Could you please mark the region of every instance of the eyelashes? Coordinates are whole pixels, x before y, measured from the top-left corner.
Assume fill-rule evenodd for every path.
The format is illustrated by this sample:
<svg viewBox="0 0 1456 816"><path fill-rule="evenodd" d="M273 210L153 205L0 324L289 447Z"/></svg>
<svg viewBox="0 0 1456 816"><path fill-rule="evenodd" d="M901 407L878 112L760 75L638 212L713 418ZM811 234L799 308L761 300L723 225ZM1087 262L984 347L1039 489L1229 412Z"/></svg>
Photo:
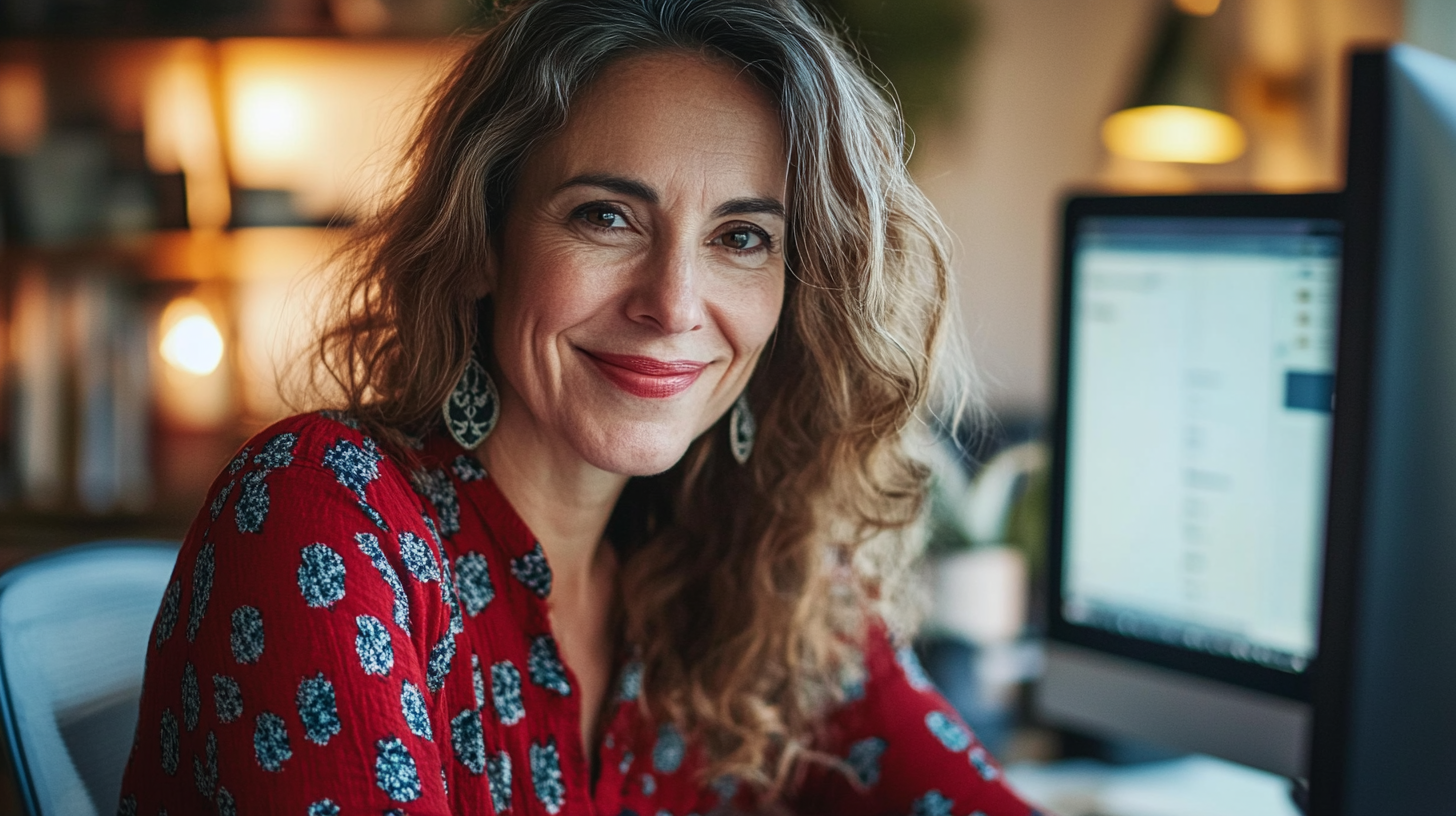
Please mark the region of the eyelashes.
<svg viewBox="0 0 1456 816"><path fill-rule="evenodd" d="M777 242L772 234L760 226L746 222L731 222L716 234L711 241L736 255L747 256L773 251L777 246ZM569 218L598 233L608 233L626 230L629 226L627 215L619 206L609 202L597 201L584 204L574 209ZM750 236L758 241L757 245L745 246L736 246L724 240L732 236Z"/></svg>
<svg viewBox="0 0 1456 816"><path fill-rule="evenodd" d="M721 233L713 240L731 251L742 253L754 253L762 251L773 251L774 243L772 236L766 231L751 224L740 223L731 225L730 228ZM734 235L749 235L757 238L761 242L758 246L746 247L736 247L724 242L725 238Z"/></svg>
<svg viewBox="0 0 1456 816"><path fill-rule="evenodd" d="M593 202L581 206L574 210L571 217L599 230L610 231L623 228L627 225L626 216L617 208L604 202ZM622 226L606 226L594 220L593 216L606 216L616 219Z"/></svg>

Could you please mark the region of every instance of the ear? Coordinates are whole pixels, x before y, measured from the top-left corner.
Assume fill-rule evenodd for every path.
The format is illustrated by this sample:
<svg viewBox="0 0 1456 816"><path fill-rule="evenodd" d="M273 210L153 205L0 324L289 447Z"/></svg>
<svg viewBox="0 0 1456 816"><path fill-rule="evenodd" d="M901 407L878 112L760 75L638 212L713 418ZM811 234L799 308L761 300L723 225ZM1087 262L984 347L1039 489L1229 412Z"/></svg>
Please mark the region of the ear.
<svg viewBox="0 0 1456 816"><path fill-rule="evenodd" d="M486 252L478 269L472 274L469 296L474 300L478 300L488 296L496 290L499 266L500 268L499 253L496 241L492 240L487 242Z"/></svg>

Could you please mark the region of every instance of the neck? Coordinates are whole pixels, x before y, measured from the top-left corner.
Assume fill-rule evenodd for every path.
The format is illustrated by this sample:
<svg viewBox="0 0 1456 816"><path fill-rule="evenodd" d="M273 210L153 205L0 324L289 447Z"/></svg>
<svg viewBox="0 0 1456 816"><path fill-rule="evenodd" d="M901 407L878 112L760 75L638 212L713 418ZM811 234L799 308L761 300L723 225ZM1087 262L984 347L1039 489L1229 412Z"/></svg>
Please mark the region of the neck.
<svg viewBox="0 0 1456 816"><path fill-rule="evenodd" d="M499 489L538 539L551 566L553 578L552 605L573 604L589 590L594 567L606 554L601 546L606 525L628 477L604 471L586 462L561 439L542 433L522 407L504 400L500 420L481 450L484 465Z"/></svg>

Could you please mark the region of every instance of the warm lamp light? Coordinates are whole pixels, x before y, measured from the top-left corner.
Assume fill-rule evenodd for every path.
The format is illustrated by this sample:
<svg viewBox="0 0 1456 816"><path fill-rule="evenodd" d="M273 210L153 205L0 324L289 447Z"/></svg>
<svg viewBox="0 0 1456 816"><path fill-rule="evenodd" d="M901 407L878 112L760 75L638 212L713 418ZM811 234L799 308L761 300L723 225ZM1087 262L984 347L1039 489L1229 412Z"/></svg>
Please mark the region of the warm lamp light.
<svg viewBox="0 0 1456 816"><path fill-rule="evenodd" d="M198 376L206 376L216 370L222 359L224 348L223 338L206 307L199 300L184 297L174 300L163 312L161 323L162 339L159 350L163 360L176 369Z"/></svg>
<svg viewBox="0 0 1456 816"><path fill-rule="evenodd" d="M304 152L307 130L307 107L304 95L298 88L282 82L265 82L242 87L235 98L235 150L246 151L254 156L276 159L292 159Z"/></svg>
<svg viewBox="0 0 1456 816"><path fill-rule="evenodd" d="M231 214L229 183L211 87L209 45L201 40L183 40L173 43L171 53L151 76L144 98L144 142L149 165L159 173L183 172L188 222L193 228L220 229L227 225Z"/></svg>
<svg viewBox="0 0 1456 816"><path fill-rule="evenodd" d="M1217 2L1187 0L1178 4L1180 11L1170 9L1149 56L1131 105L1109 116L1103 123L1102 138L1107 150L1118 156L1142 161L1211 164L1229 162L1241 156L1246 146L1245 132L1236 120L1218 110L1222 90L1217 62L1203 17L1217 9Z"/></svg>
<svg viewBox="0 0 1456 816"><path fill-rule="evenodd" d="M1204 108L1170 105L1155 105L1127 109L1117 112L1105 120L1102 129L1103 141L1108 150L1122 157L1146 161L1177 162L1215 164L1234 160L1244 153L1246 140L1242 127L1231 116Z"/></svg>

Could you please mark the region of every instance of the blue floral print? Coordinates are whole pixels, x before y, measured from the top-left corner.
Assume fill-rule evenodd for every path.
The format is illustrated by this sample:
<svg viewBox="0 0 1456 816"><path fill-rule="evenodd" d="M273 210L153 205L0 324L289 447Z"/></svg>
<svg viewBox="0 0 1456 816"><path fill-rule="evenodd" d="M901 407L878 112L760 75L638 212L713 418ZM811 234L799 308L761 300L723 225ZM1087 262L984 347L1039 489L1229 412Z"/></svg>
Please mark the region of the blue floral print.
<svg viewBox="0 0 1456 816"><path fill-rule="evenodd" d="M541 598L547 598L551 592L552 574L541 546L538 541L532 549L525 554L512 560L511 569L514 576L523 584Z"/></svg>
<svg viewBox="0 0 1456 816"><path fill-rule="evenodd" d="M412 475L412 482L417 492L425 498L434 507L441 534L447 538L453 537L460 530L460 512L458 498L453 483L442 469L415 471Z"/></svg>
<svg viewBox="0 0 1456 816"><path fill-rule="evenodd" d="M440 580L439 566L426 542L412 531L401 531L399 535L401 561L412 576L422 583L432 582Z"/></svg>
<svg viewBox="0 0 1456 816"><path fill-rule="evenodd" d="M254 741L255 756L260 766L265 770L272 772L280 771L284 762L292 757L290 742L285 721L277 715L266 711L258 715L255 722Z"/></svg>
<svg viewBox="0 0 1456 816"><path fill-rule="evenodd" d="M214 701L218 721L225 724L236 721L243 714L243 702L240 687L236 680L227 676L213 675Z"/></svg>
<svg viewBox="0 0 1456 816"><path fill-rule="evenodd" d="M549 814L557 814L564 804L565 788L556 741L553 736L544 743L534 743L530 746L529 754L532 782L537 798Z"/></svg>
<svg viewBox="0 0 1456 816"><path fill-rule="evenodd" d="M341 728L334 687L321 672L312 677L303 679L300 683L296 697L296 703L300 719L304 726L305 738L319 745L327 745L330 739L339 733Z"/></svg>
<svg viewBox="0 0 1456 816"><path fill-rule="evenodd" d="M397 738L380 739L376 744L376 756L375 769L377 786L382 790L395 802L407 803L418 799L422 792L416 764L407 747Z"/></svg>
<svg viewBox="0 0 1456 816"><path fill-rule="evenodd" d="M502 725L513 725L521 721L525 715L521 692L521 675L513 664L508 661L502 661L491 665L492 689L492 700L498 718Z"/></svg>
<svg viewBox="0 0 1456 816"><path fill-rule="evenodd" d="M495 591L491 579L487 560L480 553L472 551L460 555L455 562L455 575L459 593L459 600L463 604L464 612L471 617L477 616L495 598Z"/></svg>
<svg viewBox="0 0 1456 816"><path fill-rule="evenodd" d="M970 747L971 737L970 732L953 718L939 711L930 711L925 718L926 726L935 737L949 750L957 753Z"/></svg>
<svg viewBox="0 0 1456 816"><path fill-rule="evenodd" d="M563 696L570 696L571 690L564 666L560 659L554 639L547 634L534 637L530 646L528 660L528 672L532 682L541 687L555 692Z"/></svg>
<svg viewBox="0 0 1456 816"><path fill-rule="evenodd" d="M355 645L361 666L367 674L388 675L393 666L393 650L389 632L378 619L367 615L361 615L356 618L358 632Z"/></svg>
<svg viewBox="0 0 1456 816"><path fill-rule="evenodd" d="M174 580L168 586L164 593L155 628L154 645L159 649L172 635L179 616L181 593L181 584L180 580Z"/></svg>
<svg viewBox="0 0 1456 816"><path fill-rule="evenodd" d="M182 710L184 726L189 733L197 728L201 706L199 686L195 668L191 662L186 662L183 668L181 687Z"/></svg>
<svg viewBox="0 0 1456 816"><path fill-rule="evenodd" d="M512 802L512 764L508 753L501 751L492 757L488 757L486 761L486 772L492 804L497 813L501 813L511 808Z"/></svg>
<svg viewBox="0 0 1456 816"><path fill-rule="evenodd" d="M190 601L186 637L189 642L194 642L208 606L214 575L214 545L208 542L198 553L194 566L192 580L192 592Z"/></svg>
<svg viewBox="0 0 1456 816"><path fill-rule="evenodd" d="M870 737L854 743L849 750L846 761L861 784L867 787L875 785L879 781L880 771L880 759L887 747L886 741L876 737Z"/></svg>
<svg viewBox="0 0 1456 816"><path fill-rule="evenodd" d="M401 695L401 708L404 719L411 732L416 736L433 741L432 730L424 697L419 688L406 679L402 684Z"/></svg>
<svg viewBox="0 0 1456 816"><path fill-rule="evenodd" d="M681 765L685 755L686 746L684 738L678 729L671 723L660 725L652 754L652 760L654 769L661 773L672 773L678 770Z"/></svg>
<svg viewBox="0 0 1456 816"><path fill-rule="evenodd" d="M979 745L969 751L968 757L971 764L985 781L993 781L1000 776L1000 772L991 761L984 748Z"/></svg>
<svg viewBox="0 0 1456 816"><path fill-rule="evenodd" d="M326 450L322 458L322 463L335 474L337 481L355 495L359 506L378 528L385 531L389 529L383 518L367 501L365 490L368 484L379 478L379 464L384 458L373 439L364 437L361 446L342 438Z"/></svg>
<svg viewBox="0 0 1456 816"><path fill-rule="evenodd" d="M304 600L309 607L320 608L330 608L345 597L346 568L343 559L335 550L323 543L315 543L302 548L300 565L297 572L297 581Z"/></svg>
<svg viewBox="0 0 1456 816"><path fill-rule="evenodd" d="M456 457L453 461L451 467L457 478L463 482L479 481L487 478L487 471L475 456L463 454Z"/></svg>
<svg viewBox="0 0 1456 816"><path fill-rule="evenodd" d="M231 618L231 628L230 645L235 660L241 664L254 664L262 657L265 642L264 629L261 613L257 608L250 606L242 606L233 611Z"/></svg>
<svg viewBox="0 0 1456 816"><path fill-rule="evenodd" d="M936 790L930 790L912 804L911 816L952 816L953 802Z"/></svg>
<svg viewBox="0 0 1456 816"><path fill-rule="evenodd" d="M456 759L473 774L479 775L485 772L486 759L481 720L479 712L474 709L463 709L451 721L451 743Z"/></svg>
<svg viewBox="0 0 1456 816"><path fill-rule="evenodd" d="M377 537L370 533L357 533L355 540L360 549L370 560L382 579L392 592L394 600L393 607L393 622L408 635L411 631L409 601L403 586L396 572L385 556Z"/></svg>
<svg viewBox="0 0 1456 816"><path fill-rule="evenodd" d="M165 709L161 715L160 728L160 735L161 763L163 771L170 776L175 776L178 767L180 756L180 738L177 720L171 709Z"/></svg>
<svg viewBox="0 0 1456 816"><path fill-rule="evenodd" d="M426 684L431 692L438 692L443 686L456 652L455 633L446 632L430 651L426 667Z"/></svg>
<svg viewBox="0 0 1456 816"><path fill-rule="evenodd" d="M914 651L909 647L902 647L896 651L896 659L912 688L922 691L933 689L933 685L920 663Z"/></svg>

